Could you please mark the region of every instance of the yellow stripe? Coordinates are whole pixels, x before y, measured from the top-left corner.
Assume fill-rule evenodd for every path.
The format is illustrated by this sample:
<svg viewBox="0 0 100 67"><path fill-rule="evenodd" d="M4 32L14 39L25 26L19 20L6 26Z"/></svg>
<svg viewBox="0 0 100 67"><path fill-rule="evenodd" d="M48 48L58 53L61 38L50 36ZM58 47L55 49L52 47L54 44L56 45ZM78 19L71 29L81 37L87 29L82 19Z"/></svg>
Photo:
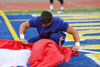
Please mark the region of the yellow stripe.
<svg viewBox="0 0 100 67"><path fill-rule="evenodd" d="M74 20L65 20L65 22L84 22L93 21L100 21L100 19L94 19L96 20L90 19L92 20L84 19L78 19ZM99 23L100 22L98 22L98 23Z"/></svg>
<svg viewBox="0 0 100 67"><path fill-rule="evenodd" d="M100 25L100 23L78 23L76 24L69 24L72 26L78 26L89 25Z"/></svg>
<svg viewBox="0 0 100 67"><path fill-rule="evenodd" d="M82 49L100 49L100 44L96 45L87 45L83 47L80 48Z"/></svg>
<svg viewBox="0 0 100 67"><path fill-rule="evenodd" d="M74 41L74 40L72 35L67 33L66 35L69 41Z"/></svg>
<svg viewBox="0 0 100 67"><path fill-rule="evenodd" d="M87 31L79 31L78 30L79 34L83 34L92 33L100 33L100 30L91 30Z"/></svg>
<svg viewBox="0 0 100 67"><path fill-rule="evenodd" d="M53 16L91 16L91 14L53 14ZM92 16L100 16L99 13L95 13L97 14L92 14ZM35 14L36 16L40 16L40 14Z"/></svg>
<svg viewBox="0 0 100 67"><path fill-rule="evenodd" d="M92 33L100 33L100 30L93 30L89 31L79 31L78 30L79 34L83 34ZM100 36L87 36L81 37L80 35L80 40L83 39L100 39ZM67 33L66 35L69 41L74 41L73 36L72 35Z"/></svg>
<svg viewBox="0 0 100 67"><path fill-rule="evenodd" d="M13 28L11 24L10 23L10 22L6 16L3 11L0 10L0 12L6 23L8 27L8 28L12 35L14 39L14 40L18 40L19 41L20 40Z"/></svg>
<svg viewBox="0 0 100 67"><path fill-rule="evenodd" d="M90 54L95 57L99 60L100 60L100 54Z"/></svg>
<svg viewBox="0 0 100 67"><path fill-rule="evenodd" d="M98 16L86 16L74 17L63 17L60 19L88 19L92 18L97 19L95 18L100 18L100 16L96 15Z"/></svg>
<svg viewBox="0 0 100 67"><path fill-rule="evenodd" d="M100 36L82 36L84 37L80 37L80 39L100 39Z"/></svg>
<svg viewBox="0 0 100 67"><path fill-rule="evenodd" d="M73 16L71 17L76 16L78 17L83 16L91 16L91 14L55 14L52 16ZM99 13L95 14L92 14L92 16L99 16L100 17Z"/></svg>
<svg viewBox="0 0 100 67"><path fill-rule="evenodd" d="M100 27L72 27L75 29L99 29Z"/></svg>
<svg viewBox="0 0 100 67"><path fill-rule="evenodd" d="M81 39L79 40L86 39L100 39L100 36L84 36L79 38ZM73 36L69 34L66 34L67 37L69 41L74 41Z"/></svg>

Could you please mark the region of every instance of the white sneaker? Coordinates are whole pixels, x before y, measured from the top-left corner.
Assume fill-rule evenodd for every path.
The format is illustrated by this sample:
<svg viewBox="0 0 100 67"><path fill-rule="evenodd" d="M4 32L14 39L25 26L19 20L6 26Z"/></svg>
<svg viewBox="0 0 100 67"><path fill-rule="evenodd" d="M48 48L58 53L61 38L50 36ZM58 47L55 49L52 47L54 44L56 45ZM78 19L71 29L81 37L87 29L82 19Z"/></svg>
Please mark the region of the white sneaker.
<svg viewBox="0 0 100 67"><path fill-rule="evenodd" d="M56 13L60 13L58 14L63 13L64 13L64 10L61 10Z"/></svg>
<svg viewBox="0 0 100 67"><path fill-rule="evenodd" d="M52 13L53 13L53 10L50 9L49 11Z"/></svg>

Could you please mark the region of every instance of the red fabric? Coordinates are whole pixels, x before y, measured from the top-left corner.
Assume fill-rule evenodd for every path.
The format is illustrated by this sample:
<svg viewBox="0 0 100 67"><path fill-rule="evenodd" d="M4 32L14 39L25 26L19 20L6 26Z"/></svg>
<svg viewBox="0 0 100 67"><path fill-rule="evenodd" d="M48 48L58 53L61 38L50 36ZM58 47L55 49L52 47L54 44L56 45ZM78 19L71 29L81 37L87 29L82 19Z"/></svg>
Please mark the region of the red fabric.
<svg viewBox="0 0 100 67"><path fill-rule="evenodd" d="M64 61L67 62L69 61L72 54L72 48L70 48L59 46L59 49L64 56Z"/></svg>
<svg viewBox="0 0 100 67"><path fill-rule="evenodd" d="M57 46L57 45L54 41L46 39L41 39L43 40L40 40L34 44L33 48L32 46L32 51L31 55L29 59L29 62L31 66L29 67L54 67L58 65L59 64L64 60L67 62L69 61L72 53L72 49L70 48L61 47Z"/></svg>
<svg viewBox="0 0 100 67"><path fill-rule="evenodd" d="M33 44L31 43L30 43L27 45L23 45L22 42L18 41L10 40L0 39L0 48L6 49L5 48L13 50L26 49L31 49Z"/></svg>
<svg viewBox="0 0 100 67"><path fill-rule="evenodd" d="M78 56L79 54L79 52L72 52L72 55L70 56Z"/></svg>
<svg viewBox="0 0 100 67"><path fill-rule="evenodd" d="M76 52L72 53L72 48L69 48L58 46L57 45L54 41L47 39L42 39L33 44L31 43L27 44L29 45L24 45L19 41L10 40L6 40L0 39L0 49L6 49L4 48L13 50L26 49L31 49L32 50L31 55L29 59L29 60L31 67L54 67L58 65L59 64L64 60L67 62L69 61L71 56L77 56L78 54L78 52Z"/></svg>

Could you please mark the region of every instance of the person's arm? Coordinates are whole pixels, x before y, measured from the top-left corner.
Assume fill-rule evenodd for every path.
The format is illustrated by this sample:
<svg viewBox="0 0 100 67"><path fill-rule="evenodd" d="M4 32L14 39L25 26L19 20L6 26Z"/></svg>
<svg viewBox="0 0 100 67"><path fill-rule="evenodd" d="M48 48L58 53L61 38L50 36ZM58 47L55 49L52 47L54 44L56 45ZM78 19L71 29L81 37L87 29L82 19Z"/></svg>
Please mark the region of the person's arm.
<svg viewBox="0 0 100 67"><path fill-rule="evenodd" d="M20 25L19 33L20 35L20 40L21 40L23 44L28 44L28 41L24 39L26 38L24 36L27 28L30 28L29 21L27 21L23 23Z"/></svg>
<svg viewBox="0 0 100 67"><path fill-rule="evenodd" d="M70 34L72 34L73 37L75 42L75 46L71 49L74 51L78 51L78 50L80 47L80 40L78 32L73 28L69 25L67 31L66 32Z"/></svg>

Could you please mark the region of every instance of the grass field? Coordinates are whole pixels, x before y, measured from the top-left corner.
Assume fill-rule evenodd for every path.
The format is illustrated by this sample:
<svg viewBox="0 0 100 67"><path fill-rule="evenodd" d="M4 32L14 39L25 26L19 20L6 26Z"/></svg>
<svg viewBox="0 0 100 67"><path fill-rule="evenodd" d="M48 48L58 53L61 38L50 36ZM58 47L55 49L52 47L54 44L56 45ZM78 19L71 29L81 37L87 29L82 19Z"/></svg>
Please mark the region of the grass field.
<svg viewBox="0 0 100 67"><path fill-rule="evenodd" d="M84 8L76 9L78 8L74 9L65 9L64 11L65 13L76 12L100 12L100 8ZM13 11L7 10L9 11L3 11L7 14L29 14L36 13L40 13L44 10L11 10ZM55 9L54 12L55 13L59 10L57 9ZM48 8L48 10L49 10L49 9Z"/></svg>

